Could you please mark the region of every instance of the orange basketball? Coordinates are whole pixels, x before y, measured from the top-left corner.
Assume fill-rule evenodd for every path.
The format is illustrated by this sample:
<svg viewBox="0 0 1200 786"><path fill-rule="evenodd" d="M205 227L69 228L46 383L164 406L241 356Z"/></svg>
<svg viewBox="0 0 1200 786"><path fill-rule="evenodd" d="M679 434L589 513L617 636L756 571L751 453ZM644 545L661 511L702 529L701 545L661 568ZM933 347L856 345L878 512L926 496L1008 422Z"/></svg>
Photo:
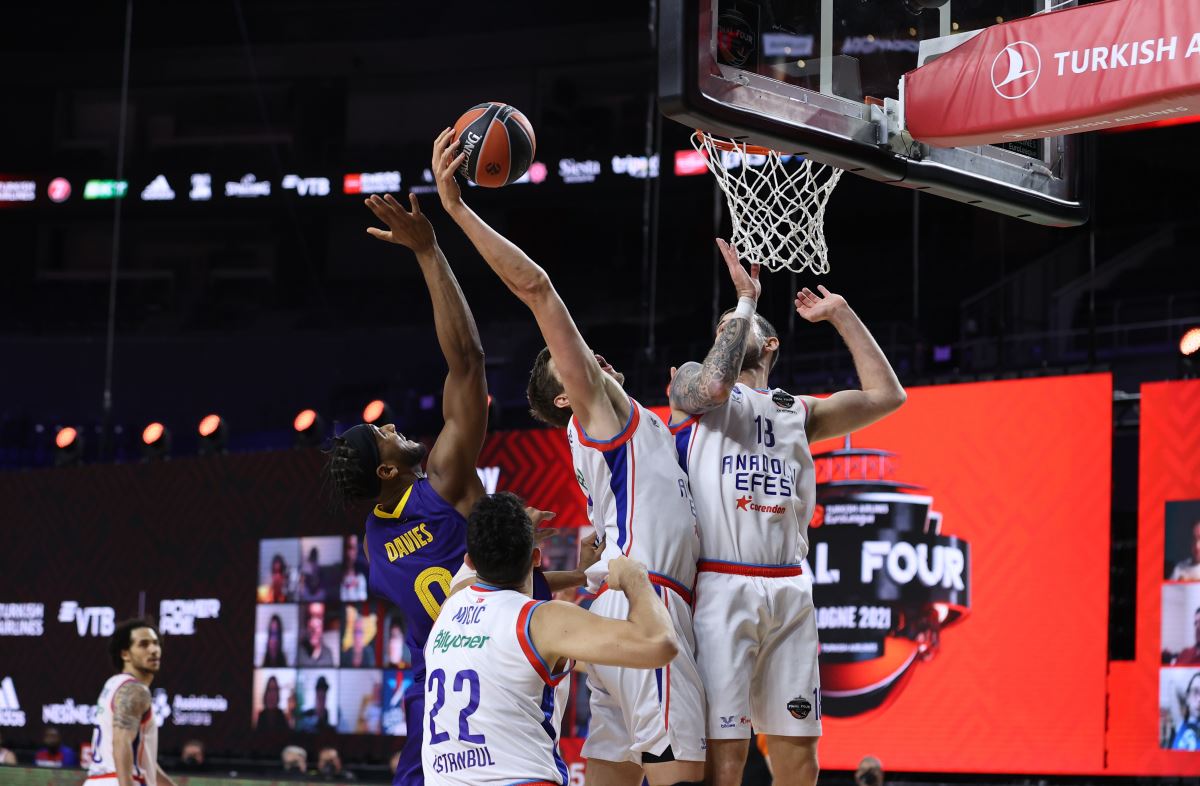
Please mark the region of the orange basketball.
<svg viewBox="0 0 1200 786"><path fill-rule="evenodd" d="M535 152L535 136L531 125L523 114L510 105L497 102L488 102L474 106L460 117L454 126L455 136L466 156L459 170L460 174L479 186L494 188L514 182L525 174L533 160Z"/></svg>

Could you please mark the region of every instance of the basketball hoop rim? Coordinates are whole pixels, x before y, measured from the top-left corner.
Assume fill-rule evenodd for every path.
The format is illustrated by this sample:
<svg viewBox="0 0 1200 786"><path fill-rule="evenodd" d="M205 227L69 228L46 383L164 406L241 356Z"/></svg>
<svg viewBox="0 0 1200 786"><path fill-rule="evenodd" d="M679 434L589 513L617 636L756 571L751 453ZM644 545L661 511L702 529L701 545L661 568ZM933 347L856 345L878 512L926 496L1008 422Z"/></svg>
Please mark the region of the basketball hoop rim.
<svg viewBox="0 0 1200 786"><path fill-rule="evenodd" d="M769 148L756 145L739 143L733 140L718 137L701 129L696 129L696 133L708 141L719 150L727 152L737 152L741 151L751 155L761 155L765 156L779 152Z"/></svg>

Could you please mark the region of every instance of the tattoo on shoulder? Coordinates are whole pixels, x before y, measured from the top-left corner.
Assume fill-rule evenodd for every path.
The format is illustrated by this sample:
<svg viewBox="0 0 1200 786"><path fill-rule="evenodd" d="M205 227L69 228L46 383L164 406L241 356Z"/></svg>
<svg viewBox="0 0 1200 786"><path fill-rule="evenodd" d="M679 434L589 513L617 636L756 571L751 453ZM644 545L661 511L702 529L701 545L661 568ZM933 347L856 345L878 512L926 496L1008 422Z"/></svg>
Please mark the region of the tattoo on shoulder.
<svg viewBox="0 0 1200 786"><path fill-rule="evenodd" d="M114 709L113 720L115 727L126 730L136 730L146 712L152 705L152 698L149 690L144 684L135 681L127 683L119 688L113 702Z"/></svg>
<svg viewBox="0 0 1200 786"><path fill-rule="evenodd" d="M671 390L671 400L676 407L690 413L697 414L713 409L721 403L711 392L716 387L732 388L740 372L745 350L745 340L751 328L750 320L743 319L730 319L725 324L716 339L703 364L689 363L677 371Z"/></svg>

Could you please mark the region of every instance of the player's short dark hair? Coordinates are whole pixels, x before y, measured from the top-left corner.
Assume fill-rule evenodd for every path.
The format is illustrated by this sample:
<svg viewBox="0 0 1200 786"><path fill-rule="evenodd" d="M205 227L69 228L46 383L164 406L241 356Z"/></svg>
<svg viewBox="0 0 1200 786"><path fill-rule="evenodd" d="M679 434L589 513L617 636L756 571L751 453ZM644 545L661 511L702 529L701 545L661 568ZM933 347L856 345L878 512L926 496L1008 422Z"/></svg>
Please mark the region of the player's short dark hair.
<svg viewBox="0 0 1200 786"><path fill-rule="evenodd" d="M509 491L479 498L469 514L467 532L467 551L481 580L497 586L514 586L523 582L530 568L534 544L534 526L524 509L524 502Z"/></svg>
<svg viewBox="0 0 1200 786"><path fill-rule="evenodd" d="M114 667L119 670L123 668L124 664L121 653L131 648L132 644L132 631L141 628L149 628L158 636L158 630L152 622L144 618L134 618L122 622L116 625L114 631L109 640L109 652L111 661Z"/></svg>
<svg viewBox="0 0 1200 786"><path fill-rule="evenodd" d="M764 338L779 338L779 333L772 323L759 313L756 312L754 316L755 323L759 331L763 334ZM717 326L729 314L735 311L736 308L730 308L723 312L718 319ZM772 370L778 359L779 354L777 351L772 357L771 364L771 368L767 369L768 373Z"/></svg>
<svg viewBox="0 0 1200 786"><path fill-rule="evenodd" d="M554 376L549 366L551 356L547 346L539 352L530 373L527 394L530 407L530 414L537 420L555 427L566 428L574 411L569 407L563 408L555 405L555 398L564 392L563 384Z"/></svg>

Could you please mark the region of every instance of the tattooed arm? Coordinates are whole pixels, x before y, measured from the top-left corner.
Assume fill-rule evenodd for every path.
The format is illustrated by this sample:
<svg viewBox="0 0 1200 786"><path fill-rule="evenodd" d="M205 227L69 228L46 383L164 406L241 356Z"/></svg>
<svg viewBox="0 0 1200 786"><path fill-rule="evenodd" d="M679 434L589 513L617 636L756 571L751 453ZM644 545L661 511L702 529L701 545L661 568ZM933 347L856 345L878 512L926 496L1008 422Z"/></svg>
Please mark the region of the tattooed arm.
<svg viewBox="0 0 1200 786"><path fill-rule="evenodd" d="M142 682L130 681L119 687L113 700L113 757L119 786L134 786L133 774L134 762L133 743L138 734L142 719L152 706L152 698L149 690Z"/></svg>
<svg viewBox="0 0 1200 786"><path fill-rule="evenodd" d="M748 316L735 312L721 326L715 341L703 363L688 362L673 372L669 393L673 420L709 411L725 403L740 373L748 337L753 333L753 310ZM740 300L749 299L756 304L762 287L758 281L759 265L752 265L749 273L742 267L735 250L719 238L718 243Z"/></svg>

